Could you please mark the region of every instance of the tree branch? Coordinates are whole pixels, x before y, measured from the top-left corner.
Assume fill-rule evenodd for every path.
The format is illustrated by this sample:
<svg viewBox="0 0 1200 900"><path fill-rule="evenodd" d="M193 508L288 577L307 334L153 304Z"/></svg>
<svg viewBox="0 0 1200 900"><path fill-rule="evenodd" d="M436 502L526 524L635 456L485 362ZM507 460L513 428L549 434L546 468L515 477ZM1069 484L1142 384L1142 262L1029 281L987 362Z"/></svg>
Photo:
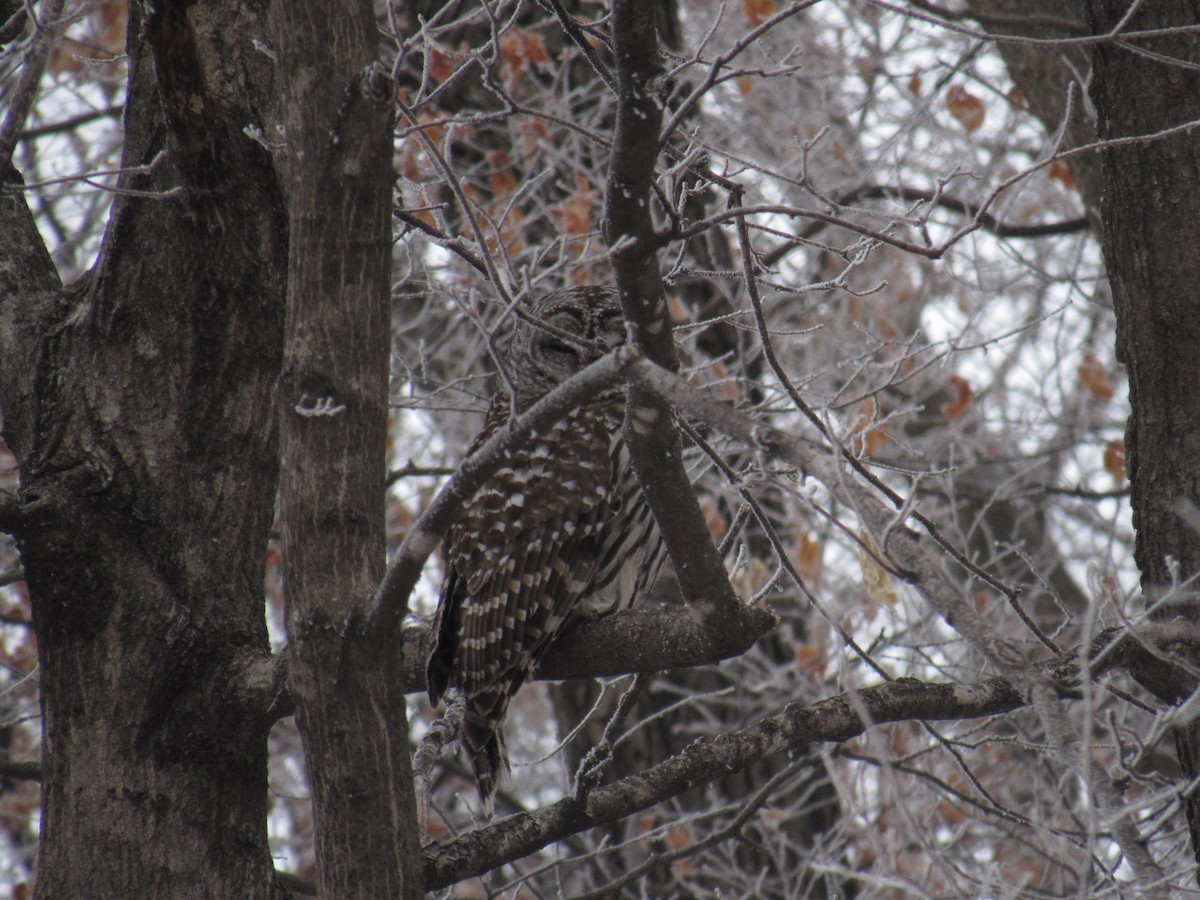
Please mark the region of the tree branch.
<svg viewBox="0 0 1200 900"><path fill-rule="evenodd" d="M928 202L945 209L961 213L979 222L980 229L1001 238L1028 239L1082 232L1090 228L1090 221L1086 216L1055 222L1022 225L1003 222L974 203L937 192L901 185L873 185L861 188L837 199L838 206L842 206L869 199L890 199ZM761 254L762 265L773 267L805 241L810 240L831 224L825 221L815 221L799 233L797 237Z"/></svg>
<svg viewBox="0 0 1200 900"><path fill-rule="evenodd" d="M14 490L0 490L0 531L12 534L17 532L23 519L21 512L21 505L18 495Z"/></svg>
<svg viewBox="0 0 1200 900"><path fill-rule="evenodd" d="M41 78L56 34L65 0L49 0L42 7L34 35L19 68L21 75L8 100L8 110L0 124L0 172L9 167L20 130L36 97L38 84Z"/></svg>
<svg viewBox="0 0 1200 900"><path fill-rule="evenodd" d="M604 234L610 249L623 310L637 344L649 360L671 371L678 369L678 357L659 273L652 213L652 189L663 120L662 71L653 4L619 0L613 6L612 29L617 81L618 106L605 202ZM748 649L774 622L767 611L746 609L733 590L723 563L717 554L682 464L682 449L670 406L662 396L640 384L629 384L624 436L643 494L654 513L687 602L699 615L706 629Z"/></svg>
<svg viewBox="0 0 1200 900"><path fill-rule="evenodd" d="M5 363L0 368L0 403L3 407L3 430L9 447L21 458L30 451L35 406L34 389L43 337L61 312L59 305L62 285L54 263L38 230L20 188L25 182L14 167L0 167L0 298L0 357ZM6 515L6 523L16 526L15 520Z"/></svg>
<svg viewBox="0 0 1200 900"><path fill-rule="evenodd" d="M124 104L115 104L92 110L55 122L32 128L26 128L19 133L18 139L22 141L34 139L49 135L73 131L80 126L102 118L120 118L124 111Z"/></svg>
<svg viewBox="0 0 1200 900"><path fill-rule="evenodd" d="M591 792L585 806L570 797L534 813L516 815L447 842L428 845L424 848L425 882L427 890L438 889L491 870L587 828L613 822L778 753L800 750L815 742L843 742L861 735L870 727L899 721L964 719L1001 714L1026 705L1026 699L1005 680L994 679L974 684L931 684L903 678L895 682L845 693L810 706L791 704L780 713L739 731L696 742L678 755L642 772Z"/></svg>
<svg viewBox="0 0 1200 900"><path fill-rule="evenodd" d="M708 665L740 654L746 649L739 638L711 630L686 607L675 606L661 609L636 608L598 617L582 617L572 620L548 648L532 675L534 680L559 681L568 679L610 677ZM432 644L431 630L424 625L403 628L400 670L405 692L423 693L427 688L425 666ZM768 613L752 619L754 626L762 629L753 636L758 637L773 628L776 621Z"/></svg>

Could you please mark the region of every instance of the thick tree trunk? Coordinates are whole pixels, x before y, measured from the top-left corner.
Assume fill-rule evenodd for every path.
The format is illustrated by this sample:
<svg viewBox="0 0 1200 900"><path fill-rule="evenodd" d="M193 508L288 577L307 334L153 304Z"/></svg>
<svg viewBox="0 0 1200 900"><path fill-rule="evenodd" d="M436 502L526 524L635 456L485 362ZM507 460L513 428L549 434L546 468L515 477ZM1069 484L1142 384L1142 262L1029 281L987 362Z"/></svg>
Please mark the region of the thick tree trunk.
<svg viewBox="0 0 1200 900"><path fill-rule="evenodd" d="M1196 287L1200 282L1200 256L1195 249L1200 236L1200 145L1196 126L1161 138L1154 134L1200 120L1200 34L1200 6L1193 0L1161 0L1143 6L1124 27L1124 32L1189 27L1191 31L1137 39L1134 47L1108 42L1095 45L1091 93L1097 110L1099 136L1109 141L1145 135L1146 139L1111 145L1104 150L1103 242L1117 316L1117 351L1128 372L1132 412L1126 438L1136 540L1135 552L1147 604L1158 621L1200 622L1200 603L1190 582L1200 575L1200 473L1200 396L1195 383L1196 360L1200 352L1200 307L1196 302ZM1134 675L1166 702L1179 703L1197 687L1194 677L1147 654L1146 665ZM1107 33L1127 14L1129 4L1118 0L1093 0L1087 6L1093 33ZM1200 774L1200 726L1190 725L1178 733L1181 764L1189 780ZM1200 800L1193 791L1186 803L1194 850L1200 862ZM1200 647L1176 648L1194 668L1200 660Z"/></svg>
<svg viewBox="0 0 1200 900"><path fill-rule="evenodd" d="M125 176L123 188L171 195L118 197L96 270L81 284L62 294L19 193L3 191L0 231L18 235L24 246L3 242L8 272L0 332L6 437L20 459L22 479L19 539L37 627L43 711L43 810L38 891L40 897L277 897L266 836L266 756L271 670L263 610L262 572L277 476L273 389L281 361L286 224L280 191L268 153L241 130L262 117L247 91L257 60L244 58L252 12L209 7L161 8L144 17L136 5L132 11L125 166L155 164L152 173Z"/></svg>
<svg viewBox="0 0 1200 900"><path fill-rule="evenodd" d="M288 286L287 344L281 398L284 467L282 489L291 690L304 743L315 812L317 857L322 897L422 897L420 854L404 689L394 646L368 642L362 632L362 614L383 577L386 558L384 517L390 330L393 87L377 60L378 39L371 5L349 0L339 7L321 3L296 4L282 10L277 39L284 85L285 169L289 172L292 244Z"/></svg>

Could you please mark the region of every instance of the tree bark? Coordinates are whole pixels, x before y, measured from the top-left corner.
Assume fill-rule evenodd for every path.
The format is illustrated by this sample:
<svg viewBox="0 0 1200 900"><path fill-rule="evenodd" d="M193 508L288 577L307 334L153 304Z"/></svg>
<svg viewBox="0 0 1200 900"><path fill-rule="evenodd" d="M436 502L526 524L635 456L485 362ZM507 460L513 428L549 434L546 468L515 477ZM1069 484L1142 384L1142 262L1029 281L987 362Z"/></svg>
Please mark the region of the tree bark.
<svg viewBox="0 0 1200 900"><path fill-rule="evenodd" d="M283 73L286 143L284 169L289 173L292 246L289 267L286 353L280 396L283 453L282 502L291 690L304 743L314 807L319 880L322 897L423 897L404 687L396 662L401 655L365 640L364 614L384 572L386 557L384 514L390 333L392 82L377 65L378 39L371 5L349 0L336 9L320 3L295 4L282 11L276 43Z"/></svg>
<svg viewBox="0 0 1200 900"><path fill-rule="evenodd" d="M0 188L0 232L6 283L0 332L0 394L5 400L5 436L22 465L21 516L17 529L37 627L43 720L43 803L38 895L45 898L164 896L278 897L266 835L266 736L273 717L249 686L269 657L262 598L263 561L278 474L273 390L281 359L286 228L282 199L269 154L241 131L247 123L262 121L256 58L247 56L256 10L210 6L146 10L131 7L125 165L154 167L122 178L122 188L168 196L126 195L116 198L98 264L86 279L63 293L19 192Z"/></svg>
<svg viewBox="0 0 1200 900"><path fill-rule="evenodd" d="M1200 347L1200 311L1195 302L1196 285L1200 283L1200 255L1195 254L1200 218L1200 148L1195 127L1157 138L1154 133L1200 121L1200 75L1194 65L1200 57L1200 8L1194 0L1164 0L1143 6L1124 27L1124 31L1163 29L1165 33L1127 45L1109 40L1094 47L1091 95L1097 109L1099 137L1104 140L1143 139L1111 144L1102 151L1104 181L1103 242L1117 318L1117 351L1128 372L1132 413L1127 427L1126 442L1136 540L1135 553L1146 603L1154 619L1198 621L1200 602L1188 582L1200 574L1200 530L1196 527L1200 496L1197 462L1200 457L1200 397L1193 374ZM1133 672L1145 686L1168 703L1180 703L1196 689L1196 677L1147 654L1146 664ZM1092 0L1086 7L1093 33L1108 33L1128 11L1128 4L1115 0ZM1200 774L1200 726L1193 724L1177 732L1180 762L1189 781ZM1200 800L1192 790L1185 799L1193 849L1200 864ZM1192 668L1200 662L1200 647L1173 647ZM1172 34L1168 30L1185 26L1193 30Z"/></svg>

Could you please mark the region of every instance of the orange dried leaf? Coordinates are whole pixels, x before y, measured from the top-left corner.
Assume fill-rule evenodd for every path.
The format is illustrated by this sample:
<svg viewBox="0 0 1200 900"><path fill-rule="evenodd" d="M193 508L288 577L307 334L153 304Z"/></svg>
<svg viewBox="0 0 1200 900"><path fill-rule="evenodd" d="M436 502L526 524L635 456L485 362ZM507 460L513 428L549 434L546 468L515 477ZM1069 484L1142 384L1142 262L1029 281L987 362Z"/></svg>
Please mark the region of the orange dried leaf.
<svg viewBox="0 0 1200 900"><path fill-rule="evenodd" d="M117 0L117 2L102 3L96 11L93 26L95 35L102 47L110 53L119 54L125 51L128 16L128 0Z"/></svg>
<svg viewBox="0 0 1200 900"><path fill-rule="evenodd" d="M866 455L871 456L878 455L887 446L892 443L892 439L885 429L881 428L872 428L865 433L863 445Z"/></svg>
<svg viewBox="0 0 1200 900"><path fill-rule="evenodd" d="M1019 87L1013 86L1007 93L1007 97L1009 101L1015 108L1024 110L1028 106L1026 97L1024 93Z"/></svg>
<svg viewBox="0 0 1200 900"><path fill-rule="evenodd" d="M910 93L916 96L920 96L923 88L923 78L920 72L914 72L910 77L907 83L907 87Z"/></svg>
<svg viewBox="0 0 1200 900"><path fill-rule="evenodd" d="M601 282L596 273L591 266L581 265L574 268L568 277L570 285L574 287L590 286Z"/></svg>
<svg viewBox="0 0 1200 900"><path fill-rule="evenodd" d="M1088 352L1085 356L1078 369L1078 374L1080 381L1089 392L1098 399L1105 401L1111 400L1115 393L1115 389L1109 377L1107 369L1103 363L1092 354Z"/></svg>
<svg viewBox="0 0 1200 900"><path fill-rule="evenodd" d="M864 530L860 534L864 543L859 552L859 558L864 584L869 598L877 603L889 606L896 606L898 598L891 575L877 562L878 552L877 545L870 534Z"/></svg>
<svg viewBox="0 0 1200 900"><path fill-rule="evenodd" d="M534 32L522 32L522 51L527 62L535 68L543 71L551 65L551 59L541 35Z"/></svg>
<svg viewBox="0 0 1200 900"><path fill-rule="evenodd" d="M896 341L902 337L900 329L887 310L881 308L876 310L873 316L873 322L875 330L879 337L886 341Z"/></svg>
<svg viewBox="0 0 1200 900"><path fill-rule="evenodd" d="M948 89L946 97L946 105L948 110L954 118L960 122L968 133L974 133L983 123L986 116L986 109L981 99L960 85L954 85Z"/></svg>
<svg viewBox="0 0 1200 900"><path fill-rule="evenodd" d="M792 550L791 556L794 565L801 576L810 588L817 586L820 582L823 572L822 561L823 545L809 534L805 533L800 535Z"/></svg>
<svg viewBox="0 0 1200 900"><path fill-rule="evenodd" d="M543 139L549 135L549 128L544 120L534 118L522 120L519 126L520 138L520 145L523 153L530 154L536 150Z"/></svg>
<svg viewBox="0 0 1200 900"><path fill-rule="evenodd" d="M795 659L801 670L815 677L824 677L828 660L828 656L825 648L819 645L806 643L798 645L795 650Z"/></svg>
<svg viewBox="0 0 1200 900"><path fill-rule="evenodd" d="M526 63L523 50L523 41L519 31L513 31L503 36L500 40L499 46L501 65L501 77L507 89L514 90L524 71Z"/></svg>
<svg viewBox="0 0 1200 900"><path fill-rule="evenodd" d="M566 200L552 211L552 216L562 231L569 235L577 236L589 233L594 229L595 213L597 209L597 194L585 176L576 176L576 189Z"/></svg>
<svg viewBox="0 0 1200 900"><path fill-rule="evenodd" d="M879 407L877 401L869 397L862 400L858 406L858 414L852 426L852 433L858 437L860 450L869 455L873 455L889 443L891 439L882 428L877 427Z"/></svg>
<svg viewBox="0 0 1200 900"><path fill-rule="evenodd" d="M427 63L429 74L436 82L441 83L447 80L455 72L455 66L447 55L435 47L431 49L427 58Z"/></svg>
<svg viewBox="0 0 1200 900"><path fill-rule="evenodd" d="M672 851L682 850L693 845L695 841L692 835L686 825L680 825L670 828L665 837L665 843L668 849Z"/></svg>
<svg viewBox="0 0 1200 900"><path fill-rule="evenodd" d="M740 76L735 79L736 87L742 97L746 97L751 94L753 87L753 81L748 77L744 76Z"/></svg>
<svg viewBox="0 0 1200 900"><path fill-rule="evenodd" d="M698 504L700 508L713 543L719 543L729 528L725 517L720 510L716 501L709 495L705 494L698 497Z"/></svg>
<svg viewBox="0 0 1200 900"><path fill-rule="evenodd" d="M549 54L540 35L520 29L514 29L502 37L500 41L501 77L508 89L513 90L518 84L526 70L530 66L544 70L551 62Z"/></svg>
<svg viewBox="0 0 1200 900"><path fill-rule="evenodd" d="M695 844L695 840L687 826L682 824L671 828L667 831L664 842L669 852L685 851ZM693 859L686 855L670 863L673 873L678 877L685 877L691 874L693 870Z"/></svg>
<svg viewBox="0 0 1200 900"><path fill-rule="evenodd" d="M1123 440L1116 440L1111 442L1106 446L1103 457L1104 468L1112 477L1118 486L1124 485L1127 476L1126 465L1126 448Z"/></svg>
<svg viewBox="0 0 1200 900"><path fill-rule="evenodd" d="M948 800L944 800L939 803L939 810L945 823L952 826L961 824L966 820L966 816L958 803Z"/></svg>
<svg viewBox="0 0 1200 900"><path fill-rule="evenodd" d="M757 26L763 23L777 11L775 0L743 0L743 8L751 26Z"/></svg>
<svg viewBox="0 0 1200 900"><path fill-rule="evenodd" d="M948 420L953 421L957 419L971 406L974 394L970 384L965 378L953 373L947 380L948 385L956 394L954 401L943 405L942 411Z"/></svg>
<svg viewBox="0 0 1200 900"><path fill-rule="evenodd" d="M830 146L833 153L838 161L848 166L853 164L853 162L843 143L835 137Z"/></svg>
<svg viewBox="0 0 1200 900"><path fill-rule="evenodd" d="M1057 160L1050 165L1048 172L1048 176L1053 179L1058 181L1065 187L1070 190L1076 189L1076 179L1071 169L1066 163L1061 160Z"/></svg>
<svg viewBox="0 0 1200 900"><path fill-rule="evenodd" d="M499 150L488 153L489 173L489 181L493 194L498 200L511 196L518 189L517 181L513 168L512 158L506 151Z"/></svg>

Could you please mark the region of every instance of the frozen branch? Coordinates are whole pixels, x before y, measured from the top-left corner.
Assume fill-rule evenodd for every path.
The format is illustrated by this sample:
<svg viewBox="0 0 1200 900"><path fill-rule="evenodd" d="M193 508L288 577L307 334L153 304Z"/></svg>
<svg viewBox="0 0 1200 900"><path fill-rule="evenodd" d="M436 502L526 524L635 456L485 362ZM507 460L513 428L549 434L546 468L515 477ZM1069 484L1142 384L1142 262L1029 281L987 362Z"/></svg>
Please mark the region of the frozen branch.
<svg viewBox="0 0 1200 900"><path fill-rule="evenodd" d="M493 869L585 829L615 821L782 752L803 750L817 742L843 742L859 736L871 727L900 721L965 719L1002 714L1025 705L1025 698L1005 680L996 679L974 684L928 684L909 678L845 694L808 706L795 704L746 728L711 739L697 741L681 753L645 771L591 791L584 806L570 797L536 812L512 816L451 841L429 845L424 849L426 890L436 890Z"/></svg>
<svg viewBox="0 0 1200 900"><path fill-rule="evenodd" d="M37 89L55 39L65 0L49 0L42 7L35 31L19 68L21 75L11 95L7 98L8 110L0 124L0 172L12 163L12 156L22 127L36 98Z"/></svg>
<svg viewBox="0 0 1200 900"><path fill-rule="evenodd" d="M616 123L605 202L604 234L610 248L623 311L638 346L652 362L672 371L678 368L678 357L658 267L652 208L652 192L663 118L662 69L653 5L621 0L613 6L612 25L618 96ZM667 547L685 599L711 632L728 635L747 647L771 625L771 613L746 608L733 591L724 566L713 545L682 463L682 445L665 398L637 382L629 385L625 438L642 491L653 511Z"/></svg>

